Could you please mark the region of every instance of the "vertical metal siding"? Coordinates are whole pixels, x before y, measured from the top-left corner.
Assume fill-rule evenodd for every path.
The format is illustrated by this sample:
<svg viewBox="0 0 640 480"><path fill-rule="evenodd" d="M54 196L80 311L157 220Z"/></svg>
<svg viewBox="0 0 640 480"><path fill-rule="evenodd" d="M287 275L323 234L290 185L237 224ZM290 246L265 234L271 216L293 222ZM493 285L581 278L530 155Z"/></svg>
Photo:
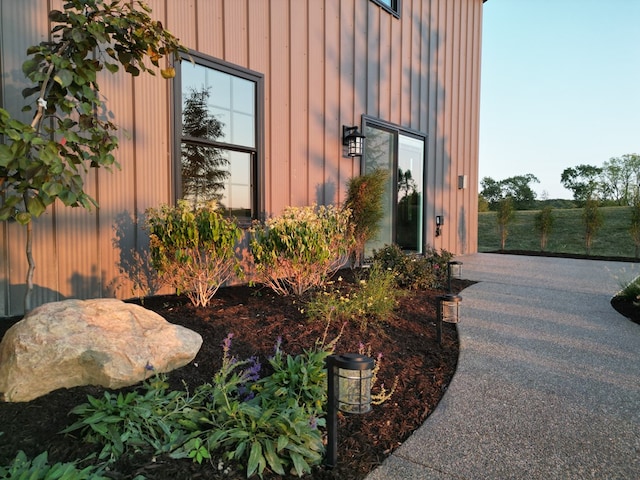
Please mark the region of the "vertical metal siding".
<svg viewBox="0 0 640 480"><path fill-rule="evenodd" d="M359 173L359 160L343 157L340 126L359 124L362 113L426 133L426 242L456 253L470 253L477 248L478 133L482 0L403 0L400 19L391 15L369 0L148 0L154 15L189 48L264 74L264 151L262 207L266 215L278 214L286 205L343 202L347 179ZM117 272L123 256L147 245L141 223L145 209L173 201L173 130L170 116L174 93L171 82L143 75L133 80L124 75L114 78L104 75L100 83L119 124L128 131L120 133L119 171L92 173L86 184L100 202L101 210L90 212L56 205L35 223L36 303L72 296L131 295L131 283ZM27 0L0 4L3 107L20 110L20 67L27 47L44 39L48 32L47 9L63 5L63 0ZM0 223L0 316L20 313L26 267L23 229L15 224ZM443 213L446 219L443 235L436 238L433 217ZM457 190L457 175L468 175L468 189ZM114 244L116 228L124 229L124 237Z"/></svg>

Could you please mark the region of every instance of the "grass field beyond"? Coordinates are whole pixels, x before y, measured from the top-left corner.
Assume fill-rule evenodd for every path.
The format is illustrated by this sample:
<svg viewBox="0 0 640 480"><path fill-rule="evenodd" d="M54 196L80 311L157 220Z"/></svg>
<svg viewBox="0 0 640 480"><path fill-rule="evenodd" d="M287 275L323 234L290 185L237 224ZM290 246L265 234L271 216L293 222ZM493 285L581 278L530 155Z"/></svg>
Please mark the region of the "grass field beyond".
<svg viewBox="0 0 640 480"><path fill-rule="evenodd" d="M631 207L601 207L604 223L593 239L590 255L596 256L635 257L635 247L630 233ZM547 242L546 252L577 254L586 254L584 235L584 226L582 222L582 209L553 209L555 221ZM538 211L516 211L514 218L508 228L508 235L505 246L505 251L525 250L530 251L540 251L540 237L535 228L534 218ZM496 212L484 212L479 214L478 227L478 252L498 251L500 247L500 240L496 220Z"/></svg>

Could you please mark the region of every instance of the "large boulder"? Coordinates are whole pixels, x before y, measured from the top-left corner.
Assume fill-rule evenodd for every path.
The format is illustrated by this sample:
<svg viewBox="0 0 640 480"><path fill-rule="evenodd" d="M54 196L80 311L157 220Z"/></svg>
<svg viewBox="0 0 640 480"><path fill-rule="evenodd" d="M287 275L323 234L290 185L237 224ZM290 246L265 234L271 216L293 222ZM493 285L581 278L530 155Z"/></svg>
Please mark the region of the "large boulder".
<svg viewBox="0 0 640 480"><path fill-rule="evenodd" d="M135 384L155 373L167 372L185 365L194 359L202 344L202 337L189 329L169 323L159 315L140 306L113 299L95 299L91 300L68 300L46 304L35 309L7 331L0 345L0 399L12 402L29 401L56 389L85 385L97 385L113 389Z"/></svg>

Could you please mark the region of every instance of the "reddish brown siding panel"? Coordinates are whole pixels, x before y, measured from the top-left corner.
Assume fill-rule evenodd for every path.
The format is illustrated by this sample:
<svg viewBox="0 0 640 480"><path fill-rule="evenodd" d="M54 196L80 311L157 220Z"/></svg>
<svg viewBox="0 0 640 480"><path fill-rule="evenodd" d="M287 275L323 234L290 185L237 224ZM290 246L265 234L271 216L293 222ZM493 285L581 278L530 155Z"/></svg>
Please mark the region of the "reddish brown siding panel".
<svg viewBox="0 0 640 480"><path fill-rule="evenodd" d="M289 205L344 202L347 179L359 173L359 160L343 156L341 125L360 125L362 114L427 134L425 237L428 244L457 253L472 253L477 247L478 131L482 0L403 0L399 19L369 0L149 0L154 17L162 21L188 47L203 54L264 74L263 147L259 196L262 213L276 215ZM88 185L100 200L101 210L90 212L55 207L36 223L37 303L69 296L132 296L131 281L118 272L123 260L147 244L141 225L145 209L174 201L174 134L172 126L173 84L158 77L142 76L134 80L122 75L102 80L105 95L123 130L118 158L123 169L92 176ZM20 111L20 67L27 47L47 37L47 5L62 6L63 0L26 0L2 3L0 43L3 106ZM21 311L21 295L26 267L23 257L24 236L19 226L1 224L0 235L0 316ZM435 238L434 215L445 215L446 221L442 236ZM467 175L467 189L458 189L458 176Z"/></svg>

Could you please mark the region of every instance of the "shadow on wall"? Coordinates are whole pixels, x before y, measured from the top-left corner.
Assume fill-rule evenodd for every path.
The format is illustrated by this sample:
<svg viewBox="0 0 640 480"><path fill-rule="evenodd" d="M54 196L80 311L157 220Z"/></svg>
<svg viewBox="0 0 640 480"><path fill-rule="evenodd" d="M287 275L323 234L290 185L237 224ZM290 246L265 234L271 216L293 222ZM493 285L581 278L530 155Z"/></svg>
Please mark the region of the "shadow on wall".
<svg viewBox="0 0 640 480"><path fill-rule="evenodd" d="M124 297L132 296L136 297L153 295L157 294L162 287L162 283L159 278L157 272L152 268L149 250L149 239L147 235L138 235L139 230L138 225L146 225L146 216L143 212L138 214L138 224L128 210L117 214L113 228L114 235L112 239L113 247L121 253L117 267L120 275L111 282L108 288L115 294L116 290L130 289L130 292L125 292ZM144 245L137 246L141 236Z"/></svg>
<svg viewBox="0 0 640 480"><path fill-rule="evenodd" d="M336 203L337 192L337 188L335 182L330 181L323 183L317 184L315 188L316 192L315 195L316 200L314 201L319 205L330 205Z"/></svg>
<svg viewBox="0 0 640 480"><path fill-rule="evenodd" d="M468 251L467 218L466 210L464 206L462 206L459 211L458 228L458 242L461 248L460 254L466 254Z"/></svg>

